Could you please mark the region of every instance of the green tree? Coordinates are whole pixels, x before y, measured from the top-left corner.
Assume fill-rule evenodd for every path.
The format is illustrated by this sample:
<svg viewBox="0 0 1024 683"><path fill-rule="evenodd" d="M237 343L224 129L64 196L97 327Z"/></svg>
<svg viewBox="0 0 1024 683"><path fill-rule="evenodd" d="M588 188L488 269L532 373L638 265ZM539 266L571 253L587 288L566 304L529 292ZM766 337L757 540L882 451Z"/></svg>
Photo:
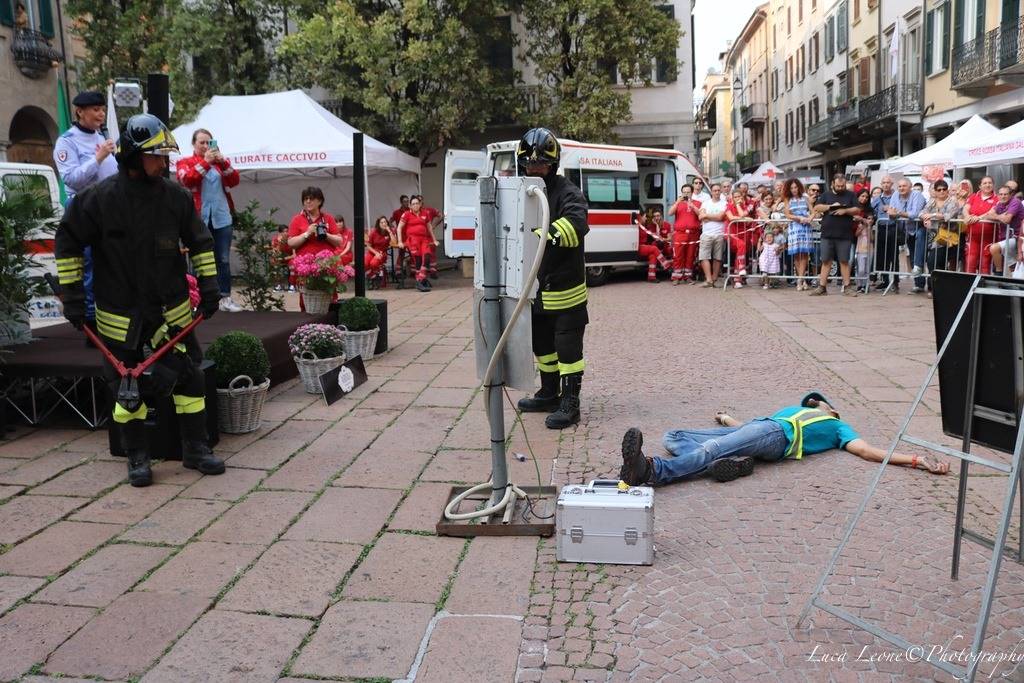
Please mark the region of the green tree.
<svg viewBox="0 0 1024 683"><path fill-rule="evenodd" d="M264 0L68 0L68 13L75 19L73 30L85 42L88 52L80 75L84 84L103 90L110 79L133 77L144 81L147 74L161 71L169 74L171 93L174 103L173 122L189 121L213 94L251 94L273 90L277 72L273 54L267 43L282 30L286 1Z"/></svg>
<svg viewBox="0 0 1024 683"><path fill-rule="evenodd" d="M423 159L444 146L464 143L472 131L482 131L495 117L514 115L514 74L493 68L485 57L492 41L511 41L511 36L501 34L495 19L501 8L501 0L405 0L393 2L378 0L337 0L301 24L298 32L283 39L279 54L296 84L323 86L351 106L353 123L372 135L401 146Z"/></svg>
<svg viewBox="0 0 1024 683"><path fill-rule="evenodd" d="M651 0L518 0L514 5L525 28L524 48L541 88L539 110L533 117L533 123L551 126L561 135L578 139L607 142L615 140L614 126L630 120L631 86L650 85L656 75L661 80L673 80L678 70L676 51L682 33L679 24ZM626 88L613 87L616 69Z"/></svg>

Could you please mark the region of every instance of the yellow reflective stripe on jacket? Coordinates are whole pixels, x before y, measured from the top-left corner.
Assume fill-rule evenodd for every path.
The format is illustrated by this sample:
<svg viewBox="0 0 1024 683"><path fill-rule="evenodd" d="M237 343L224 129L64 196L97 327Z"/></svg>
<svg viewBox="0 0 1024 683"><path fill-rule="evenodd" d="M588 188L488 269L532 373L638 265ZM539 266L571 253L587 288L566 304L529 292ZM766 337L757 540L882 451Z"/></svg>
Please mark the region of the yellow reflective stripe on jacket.
<svg viewBox="0 0 1024 683"><path fill-rule="evenodd" d="M542 356L536 356L536 365L541 372L554 372L558 371L558 357L556 352Z"/></svg>
<svg viewBox="0 0 1024 683"><path fill-rule="evenodd" d="M571 222L567 219L563 217L556 220L552 223L552 227L556 229L561 236L561 245L565 247L574 247L579 245L579 238Z"/></svg>
<svg viewBox="0 0 1024 683"><path fill-rule="evenodd" d="M166 323L161 325L150 339L150 346L154 349L156 349L166 341L170 339L169 334L169 329ZM187 353L187 348L183 343L179 342L174 345L174 350L183 353Z"/></svg>
<svg viewBox="0 0 1024 683"><path fill-rule="evenodd" d="M215 256L211 250L206 252L198 253L191 257L191 261L198 277L215 276L216 274Z"/></svg>
<svg viewBox="0 0 1024 683"><path fill-rule="evenodd" d="M793 457L798 460L802 459L803 451L803 429L808 425L827 420L836 420L837 418L827 414L823 414L820 410L810 408L797 412L793 416L777 418L789 423L793 427L794 433L793 440L784 457ZM802 416L813 414L815 415L806 419L801 419Z"/></svg>
<svg viewBox="0 0 1024 683"><path fill-rule="evenodd" d="M95 313L96 317L97 329L102 335L110 339L121 342L126 341L131 319L127 317L101 310L97 307Z"/></svg>
<svg viewBox="0 0 1024 683"><path fill-rule="evenodd" d="M174 327L184 327L192 321L191 302L187 298L186 300L170 309L164 311L163 316L169 326Z"/></svg>
<svg viewBox="0 0 1024 683"><path fill-rule="evenodd" d="M178 414L192 414L202 412L205 408L205 400L203 396L193 397L181 395L172 395L172 399L175 406L175 412Z"/></svg>
<svg viewBox="0 0 1024 683"><path fill-rule="evenodd" d="M135 420L144 420L147 415L147 406L143 403L140 404L139 408L134 411L129 411L119 404L115 402L113 410L113 418L116 423L123 424Z"/></svg>
<svg viewBox="0 0 1024 683"><path fill-rule="evenodd" d="M579 373L583 372L585 368L585 360L582 359L574 363L558 363L558 369L561 375L565 375Z"/></svg>
<svg viewBox="0 0 1024 683"><path fill-rule="evenodd" d="M55 260L58 276L58 280L61 285L73 284L82 280L84 273L84 257L69 257L65 258L59 258Z"/></svg>
<svg viewBox="0 0 1024 683"><path fill-rule="evenodd" d="M586 284L584 283L575 287L562 291L541 291L541 299L543 310L561 310L571 308L587 301L587 291Z"/></svg>

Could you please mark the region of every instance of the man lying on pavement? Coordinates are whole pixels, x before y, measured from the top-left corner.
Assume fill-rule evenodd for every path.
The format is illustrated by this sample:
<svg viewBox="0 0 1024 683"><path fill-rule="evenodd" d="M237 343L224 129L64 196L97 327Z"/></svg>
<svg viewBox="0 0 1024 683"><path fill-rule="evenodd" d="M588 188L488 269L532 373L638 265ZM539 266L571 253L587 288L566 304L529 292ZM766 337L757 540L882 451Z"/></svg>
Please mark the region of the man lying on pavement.
<svg viewBox="0 0 1024 683"><path fill-rule="evenodd" d="M630 428L624 435L622 445L623 463L618 477L630 485L667 484L705 471L718 481L723 482L751 474L755 460L774 462L787 458L801 459L804 454L812 454L838 448L873 462L883 462L887 451L867 444L850 425L839 419L839 414L819 392L811 392L804 397L800 406L785 407L770 416L742 423L721 411L714 419L721 427L701 430L671 430L664 435L664 445L672 457L647 457L642 452L643 436L638 428ZM893 453L888 464L926 469L935 474L945 474L950 466L934 457Z"/></svg>

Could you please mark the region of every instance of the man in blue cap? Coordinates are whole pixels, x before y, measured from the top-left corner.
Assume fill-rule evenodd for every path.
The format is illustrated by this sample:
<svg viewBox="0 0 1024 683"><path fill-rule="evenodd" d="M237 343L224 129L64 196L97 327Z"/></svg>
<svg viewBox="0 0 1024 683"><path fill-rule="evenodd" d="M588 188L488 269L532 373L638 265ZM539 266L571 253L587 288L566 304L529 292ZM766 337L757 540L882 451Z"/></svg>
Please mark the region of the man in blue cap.
<svg viewBox="0 0 1024 683"><path fill-rule="evenodd" d="M105 135L107 112L106 102L102 93L95 91L83 91L78 93L72 101L75 117L73 125L59 137L54 147L53 158L67 194L66 210L75 196L91 185L118 173L118 166L114 156L115 142ZM95 318L92 279L92 267L91 250L85 251L84 283L87 320L92 324Z"/></svg>
<svg viewBox="0 0 1024 683"><path fill-rule="evenodd" d="M839 419L839 414L819 392L811 392L804 397L799 406L784 407L772 415L743 423L720 411L714 419L721 427L705 430L671 430L664 435L664 445L672 457L646 457L642 452L643 436L638 428L630 428L624 435L622 445L623 463L618 476L629 485L667 484L704 471L721 483L751 474L755 460L773 462L788 458L800 459L806 454L812 454L839 448L872 462L883 462L887 451L867 444L849 424ZM927 469L934 474L946 474L949 465L933 457L893 453L888 464Z"/></svg>

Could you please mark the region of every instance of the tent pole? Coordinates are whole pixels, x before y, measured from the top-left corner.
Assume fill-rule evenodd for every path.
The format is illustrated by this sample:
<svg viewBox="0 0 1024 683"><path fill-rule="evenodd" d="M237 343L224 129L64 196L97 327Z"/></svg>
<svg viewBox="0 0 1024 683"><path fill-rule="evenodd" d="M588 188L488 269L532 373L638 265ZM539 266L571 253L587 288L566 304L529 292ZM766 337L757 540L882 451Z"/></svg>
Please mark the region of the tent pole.
<svg viewBox="0 0 1024 683"><path fill-rule="evenodd" d="M356 275L356 296L365 297L366 292L364 251L365 220L366 197L364 151L364 137L362 132L356 132L353 136L353 197L354 219L353 227L354 235L354 252L353 256Z"/></svg>

